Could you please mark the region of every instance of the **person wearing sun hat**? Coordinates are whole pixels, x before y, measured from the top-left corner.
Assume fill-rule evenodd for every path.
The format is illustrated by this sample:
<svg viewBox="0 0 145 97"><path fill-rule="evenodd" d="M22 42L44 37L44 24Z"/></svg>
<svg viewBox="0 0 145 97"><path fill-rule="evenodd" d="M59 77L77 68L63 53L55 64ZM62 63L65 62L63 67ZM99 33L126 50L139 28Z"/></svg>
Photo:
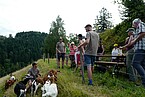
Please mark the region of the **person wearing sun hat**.
<svg viewBox="0 0 145 97"><path fill-rule="evenodd" d="M135 29L133 28L128 28L128 30L126 32L128 33L128 37L126 38L125 45L121 47L123 48L121 49L126 49L126 58L127 72L129 75L129 81L136 82L137 81L136 72L131 63L133 58L134 52L134 45L131 45L131 41L134 39Z"/></svg>
<svg viewBox="0 0 145 97"><path fill-rule="evenodd" d="M118 44L116 42L113 46L115 47L113 48L111 53L112 55L113 56L118 56L119 52ZM115 57L112 57L112 60L113 62L116 61L117 58Z"/></svg>
<svg viewBox="0 0 145 97"><path fill-rule="evenodd" d="M72 40L70 47L69 46L70 51L70 55L68 56L70 56L70 60L71 68L75 67L75 53L76 47L74 42Z"/></svg>
<svg viewBox="0 0 145 97"><path fill-rule="evenodd" d="M132 63L133 66L137 71L141 77L142 81L142 85L143 85L145 89L145 23L140 20L142 19L137 18L132 21L132 26L136 29L135 32L136 35L132 42L130 43L134 44L134 49L135 49L133 58Z"/></svg>

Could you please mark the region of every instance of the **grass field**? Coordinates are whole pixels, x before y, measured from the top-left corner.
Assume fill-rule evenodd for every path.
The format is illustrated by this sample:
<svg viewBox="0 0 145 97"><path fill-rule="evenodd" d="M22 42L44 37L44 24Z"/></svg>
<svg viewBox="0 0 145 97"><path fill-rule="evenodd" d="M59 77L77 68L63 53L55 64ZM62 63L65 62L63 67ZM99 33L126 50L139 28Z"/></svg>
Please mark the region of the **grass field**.
<svg viewBox="0 0 145 97"><path fill-rule="evenodd" d="M112 77L108 72L104 73L94 72L93 75L93 80L94 86L88 86L87 83L88 83L87 74L85 70L85 82L86 83L82 84L82 78L79 73L79 70L75 71L77 72L73 72L73 70L68 67L70 66L65 66L64 69L60 69L60 71L58 74L58 79L57 83L58 87L59 94L58 92L58 97L145 97L145 89L140 86L135 86L135 84L130 82L124 77L118 77L120 78ZM38 67L40 70L40 74L41 72L42 76L46 74L50 69L56 69L56 60L54 59L50 59L49 65L47 61L44 62L41 58L39 61L38 59ZM3 97L4 95L7 97L16 97L16 96L13 91L15 84L5 91L4 88L4 84L7 78L8 80L9 76L4 76L6 77L0 78L0 97ZM21 80L23 76L27 73L28 69L32 66L29 65L23 69L15 72L13 73L19 81L20 80ZM38 91L38 95L34 97L41 97L41 91L39 87ZM29 93L28 92L27 97L30 97Z"/></svg>

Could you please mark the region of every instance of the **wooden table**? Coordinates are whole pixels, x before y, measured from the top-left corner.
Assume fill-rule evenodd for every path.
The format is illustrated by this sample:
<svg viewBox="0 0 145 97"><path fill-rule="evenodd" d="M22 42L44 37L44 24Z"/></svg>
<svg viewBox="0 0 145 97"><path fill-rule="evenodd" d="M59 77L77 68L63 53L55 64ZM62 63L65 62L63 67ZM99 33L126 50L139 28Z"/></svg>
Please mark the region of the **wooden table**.
<svg viewBox="0 0 145 97"><path fill-rule="evenodd" d="M114 62L110 61L112 60L108 61L99 61L101 60L95 61L96 66L97 65L102 65L106 67L108 66L109 68L109 66L113 67L112 72L113 77L114 75L118 75L116 76L118 77L119 72L122 67L126 67L126 63L125 65L126 61L125 63L126 57L127 56L119 56L105 55L97 55L97 57L108 57L113 58L111 57L116 57L116 61Z"/></svg>

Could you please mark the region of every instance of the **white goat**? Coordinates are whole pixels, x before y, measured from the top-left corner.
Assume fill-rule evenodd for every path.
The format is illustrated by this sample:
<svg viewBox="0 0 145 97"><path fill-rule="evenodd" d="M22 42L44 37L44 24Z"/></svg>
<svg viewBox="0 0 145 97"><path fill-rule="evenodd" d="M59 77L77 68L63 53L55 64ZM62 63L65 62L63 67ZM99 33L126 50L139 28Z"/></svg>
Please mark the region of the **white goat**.
<svg viewBox="0 0 145 97"><path fill-rule="evenodd" d="M48 96L53 97L57 97L58 93L58 91L56 83L52 82L51 84L50 80L48 81L46 81L46 82L41 89L42 91L42 97L50 97ZM53 79L54 81L54 77L53 75Z"/></svg>

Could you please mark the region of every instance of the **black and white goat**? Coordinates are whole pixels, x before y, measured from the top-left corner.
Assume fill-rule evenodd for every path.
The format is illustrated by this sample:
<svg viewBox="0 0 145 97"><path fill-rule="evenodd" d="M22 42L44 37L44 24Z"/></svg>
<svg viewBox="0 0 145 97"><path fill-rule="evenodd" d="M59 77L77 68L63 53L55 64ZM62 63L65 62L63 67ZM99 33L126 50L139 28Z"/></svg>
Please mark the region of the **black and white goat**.
<svg viewBox="0 0 145 97"><path fill-rule="evenodd" d="M18 97L26 97L26 85L31 78L30 76L25 76L24 80L20 81L16 84L14 88L14 92L17 96Z"/></svg>
<svg viewBox="0 0 145 97"><path fill-rule="evenodd" d="M32 84L30 88L31 93L31 97L34 97L32 96L36 95L36 93L39 87L44 84L43 78L40 76L39 76L35 79L33 79Z"/></svg>

